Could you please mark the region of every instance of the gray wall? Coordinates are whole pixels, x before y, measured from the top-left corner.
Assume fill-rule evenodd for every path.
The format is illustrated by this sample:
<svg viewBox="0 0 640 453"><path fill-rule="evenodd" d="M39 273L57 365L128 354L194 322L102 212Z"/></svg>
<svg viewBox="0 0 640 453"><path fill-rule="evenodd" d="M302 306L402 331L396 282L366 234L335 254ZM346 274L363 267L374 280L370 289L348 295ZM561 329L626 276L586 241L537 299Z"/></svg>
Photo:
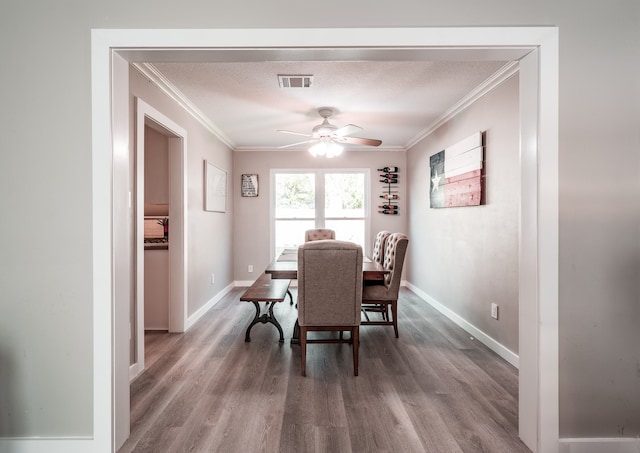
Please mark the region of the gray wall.
<svg viewBox="0 0 640 453"><path fill-rule="evenodd" d="M232 197L228 192L227 213L204 211L204 164L205 160L228 172L229 180L233 172L233 152L199 123L138 71L132 67L130 71L130 89L132 106L135 97L139 97L147 103L187 130L187 169L188 191L187 213L188 223L186 250L188 262L188 299L187 316L193 314L233 281L232 227L234 212ZM215 273L215 284L211 286L211 273ZM131 119L136 118L132 109ZM135 130L132 123L131 131ZM220 238L229 238L221 241Z"/></svg>
<svg viewBox="0 0 640 453"><path fill-rule="evenodd" d="M375 4L364 0L289 4L284 9L271 2L182 2L177 9L174 2L140 1L87 2L74 0L65 3L4 1L0 21L0 53L3 58L0 152L0 226L0 371L0 436L90 435L92 431L92 290L90 29L95 28L232 28L237 27L280 28L301 27L558 25L560 32L560 224L559 289L560 319L560 432L562 437L640 435L640 238L640 156L639 149L640 5L636 0L608 2L579 0L524 2L505 0L443 2L406 0ZM216 222L203 212L191 217L194 236L208 234ZM200 204L200 185L195 179L189 193L190 209ZM197 294L208 292L190 285L190 291ZM40 228L43 218L48 222L46 235ZM194 163L189 175L200 173ZM341 14L324 14L335 9Z"/></svg>
<svg viewBox="0 0 640 453"><path fill-rule="evenodd" d="M144 161L144 203L169 205L169 145L167 137L149 126L144 127L145 138Z"/></svg>
<svg viewBox="0 0 640 453"><path fill-rule="evenodd" d="M410 194L409 206L410 220L409 232L412 253L409 259L407 280L419 289L513 352L518 354L518 245L519 169L518 76L513 76L428 136L407 152L407 166L409 170ZM429 156L479 131L484 131L485 155L484 202L482 206L435 209L429 208ZM491 302L499 304L499 320L490 317Z"/></svg>

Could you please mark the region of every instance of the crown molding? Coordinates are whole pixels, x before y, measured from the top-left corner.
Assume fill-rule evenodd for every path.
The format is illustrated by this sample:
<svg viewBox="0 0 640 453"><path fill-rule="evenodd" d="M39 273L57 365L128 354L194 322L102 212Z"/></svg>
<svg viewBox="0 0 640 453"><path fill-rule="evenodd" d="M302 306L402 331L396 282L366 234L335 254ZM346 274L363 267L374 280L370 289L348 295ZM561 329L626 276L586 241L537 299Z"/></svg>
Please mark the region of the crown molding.
<svg viewBox="0 0 640 453"><path fill-rule="evenodd" d="M514 75L519 72L519 62L514 60L507 63L490 77L474 89L449 109L441 116L427 127L420 132L411 140L406 144L406 149L409 149L427 137L437 129L463 111L491 91Z"/></svg>
<svg viewBox="0 0 640 453"><path fill-rule="evenodd" d="M137 70L155 84L166 94L184 109L207 129L227 146L232 149L236 148L235 143L212 122L207 117L204 113L200 110L174 85L151 63L131 63Z"/></svg>
<svg viewBox="0 0 640 453"><path fill-rule="evenodd" d="M519 69L519 62L514 60L507 63L490 77L470 92L427 127L421 131L403 147L390 147L371 149L361 149L351 148L351 151L406 151L427 137L437 129L463 111L478 100L517 73ZM183 108L213 134L226 145L235 151L241 152L246 151L267 151L282 150L271 147L239 147L225 134L174 85L151 63L131 63L138 71L154 83L166 94ZM299 151L303 149L290 148L289 151Z"/></svg>
<svg viewBox="0 0 640 453"><path fill-rule="evenodd" d="M270 151L291 152L308 152L308 148L296 147L279 148L271 147L238 147L233 149L236 152ZM405 152L406 148L399 146L389 146L387 147L345 147L344 151L347 152Z"/></svg>

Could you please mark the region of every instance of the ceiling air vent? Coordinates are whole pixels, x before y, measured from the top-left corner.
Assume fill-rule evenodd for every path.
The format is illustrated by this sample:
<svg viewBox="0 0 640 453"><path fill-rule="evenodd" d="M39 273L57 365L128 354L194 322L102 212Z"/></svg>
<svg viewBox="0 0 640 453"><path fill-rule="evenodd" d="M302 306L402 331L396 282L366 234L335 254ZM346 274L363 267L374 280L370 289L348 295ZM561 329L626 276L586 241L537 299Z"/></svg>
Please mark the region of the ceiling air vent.
<svg viewBox="0 0 640 453"><path fill-rule="evenodd" d="M282 88L311 88L313 81L313 75L287 75L279 74L278 76L279 86Z"/></svg>

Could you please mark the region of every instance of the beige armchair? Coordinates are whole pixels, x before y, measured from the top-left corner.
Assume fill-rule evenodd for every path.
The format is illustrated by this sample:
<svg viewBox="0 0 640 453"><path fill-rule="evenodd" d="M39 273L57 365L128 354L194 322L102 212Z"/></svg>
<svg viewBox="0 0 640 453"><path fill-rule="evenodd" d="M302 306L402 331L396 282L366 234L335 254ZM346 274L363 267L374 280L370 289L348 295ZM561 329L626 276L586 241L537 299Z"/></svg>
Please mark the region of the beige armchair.
<svg viewBox="0 0 640 453"><path fill-rule="evenodd" d="M335 239L335 232L334 230L322 228L323 229L310 229L305 232L305 242L321 240L330 239Z"/></svg>
<svg viewBox="0 0 640 453"><path fill-rule="evenodd" d="M359 324L361 320L362 274L363 252L359 245L349 242L334 240L309 241L298 248L298 318L300 337L301 359L301 375L306 376L306 351L307 343L351 343L353 348L353 357L354 375L358 375ZM340 331L340 338L321 338L307 339L308 331ZM342 331L350 331L351 335L345 339L342 335Z"/></svg>
<svg viewBox="0 0 640 453"><path fill-rule="evenodd" d="M397 310L397 303L400 285L402 270L408 244L408 240L407 236L401 233L393 233L388 237L385 247L383 266L390 271L385 277L384 285L365 285L363 289L362 302L362 308L366 316L368 312L381 312L383 320L370 320L367 315L365 320L360 323L363 325L393 325L396 338L398 337ZM391 319L389 318L388 307L391 307ZM381 304L385 306L383 310L380 309Z"/></svg>

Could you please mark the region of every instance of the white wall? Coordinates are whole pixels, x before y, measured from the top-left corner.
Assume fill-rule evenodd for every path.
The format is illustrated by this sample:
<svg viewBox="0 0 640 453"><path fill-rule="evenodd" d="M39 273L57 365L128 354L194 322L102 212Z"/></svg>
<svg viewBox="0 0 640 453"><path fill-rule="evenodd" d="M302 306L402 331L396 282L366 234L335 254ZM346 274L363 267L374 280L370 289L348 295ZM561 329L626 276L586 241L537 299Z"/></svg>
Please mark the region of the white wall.
<svg viewBox="0 0 640 453"><path fill-rule="evenodd" d="M420 290L514 353L518 354L518 216L520 188L518 96L518 75L512 77L440 127L407 152L407 166L409 170L409 201L411 250L407 279ZM429 156L479 131L484 131L484 204L480 206L437 209L429 208ZM490 317L491 302L499 304L499 320Z"/></svg>
<svg viewBox="0 0 640 453"><path fill-rule="evenodd" d="M291 4L277 9L272 2L203 3L186 0L176 9L172 3L148 1L90 3L76 0L64 3L8 1L0 16L0 52L3 56L3 72L0 147L0 256L0 378L0 436L79 436L92 435L92 205L90 29L95 28L283 28L298 27L558 25L560 34L560 258L560 434L569 437L640 435L640 306L640 157L639 148L640 4L635 0L618 0L614 3L591 0L516 2L505 0L443 2L403 0L381 4L362 0ZM218 264L214 249L203 243L190 256L189 268L196 275L188 290L200 302L220 289L197 285L213 270L221 283L236 277ZM222 229L226 238L233 238L224 219L199 211L191 216L189 235L205 239ZM200 170L194 160L189 165L189 210L201 204ZM196 157L219 157L213 149L221 149L194 134ZM223 150L220 165L231 170L231 159ZM50 219L47 235L40 234L41 219ZM341 14L323 14L336 9Z"/></svg>

